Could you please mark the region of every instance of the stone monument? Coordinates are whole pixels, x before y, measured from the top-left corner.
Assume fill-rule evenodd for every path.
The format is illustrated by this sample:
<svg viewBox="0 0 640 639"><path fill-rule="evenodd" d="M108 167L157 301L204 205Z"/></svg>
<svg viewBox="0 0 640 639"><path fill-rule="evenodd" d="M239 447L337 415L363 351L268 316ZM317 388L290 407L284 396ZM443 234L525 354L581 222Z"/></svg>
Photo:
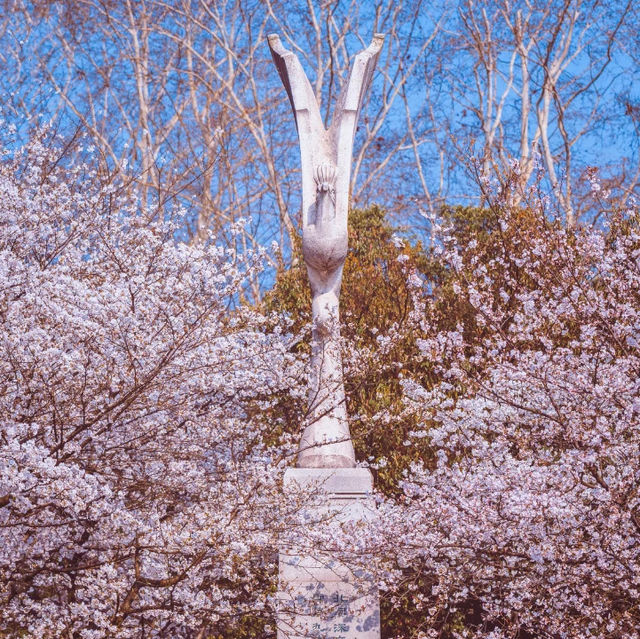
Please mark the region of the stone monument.
<svg viewBox="0 0 640 639"><path fill-rule="evenodd" d="M331 125L326 129L311 85L296 55L284 48L277 34L268 38L273 59L292 106L300 145L302 181L303 254L311 287L313 327L309 383L309 410L298 452L297 467L287 470L284 480L284 490L317 489L327 492L330 515L344 522L365 522L374 510L370 497L373 485L370 471L357 467L347 419L340 344L339 299L343 268L348 248L347 224L352 151L357 119L384 40L384 34L375 34L371 44L357 56L336 104ZM281 608L278 619L278 639L295 639L313 637L328 639L380 639L378 592L373 581L320 553L299 552L281 549L279 570Z"/></svg>

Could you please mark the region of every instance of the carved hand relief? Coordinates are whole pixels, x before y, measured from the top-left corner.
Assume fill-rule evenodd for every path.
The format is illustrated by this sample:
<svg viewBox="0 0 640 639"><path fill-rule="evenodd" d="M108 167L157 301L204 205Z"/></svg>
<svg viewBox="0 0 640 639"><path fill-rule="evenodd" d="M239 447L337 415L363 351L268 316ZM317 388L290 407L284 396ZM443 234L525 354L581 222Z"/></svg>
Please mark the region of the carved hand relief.
<svg viewBox="0 0 640 639"><path fill-rule="evenodd" d="M339 340L339 297L343 267L348 248L347 223L349 188L354 133L359 112L384 40L384 35L376 34L370 46L356 56L347 81L342 89L329 129L325 128L313 90L296 55L283 47L279 37L273 34L268 37L273 58L293 109L300 145L302 175L303 233L303 254L311 286L313 327L309 390L309 419L302 436L298 456L298 466L309 468L355 467L355 457L349 431L342 374L342 362Z"/></svg>
<svg viewBox="0 0 640 639"><path fill-rule="evenodd" d="M323 163L316 167L314 173L314 179L317 186L317 195L315 209L315 217L314 222L317 227L321 227L329 223L335 219L336 213L336 167L328 163Z"/></svg>

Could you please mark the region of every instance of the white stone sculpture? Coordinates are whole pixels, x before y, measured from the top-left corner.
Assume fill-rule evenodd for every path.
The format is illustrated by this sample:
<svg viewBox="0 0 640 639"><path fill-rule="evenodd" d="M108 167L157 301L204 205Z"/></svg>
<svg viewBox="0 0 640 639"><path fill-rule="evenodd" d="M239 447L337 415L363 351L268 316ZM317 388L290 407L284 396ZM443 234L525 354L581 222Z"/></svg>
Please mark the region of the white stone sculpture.
<svg viewBox="0 0 640 639"><path fill-rule="evenodd" d="M294 111L301 153L303 209L303 253L311 286L313 327L309 398L309 417L300 442L297 464L299 468L348 468L356 465L348 424L342 375L342 362L339 338L339 298L343 267L348 247L347 224L353 141L359 112L384 40L384 34L375 34L371 44L357 56L337 102L330 127L325 129L314 92L296 55L284 48L278 35L273 34L268 37L272 55Z"/></svg>

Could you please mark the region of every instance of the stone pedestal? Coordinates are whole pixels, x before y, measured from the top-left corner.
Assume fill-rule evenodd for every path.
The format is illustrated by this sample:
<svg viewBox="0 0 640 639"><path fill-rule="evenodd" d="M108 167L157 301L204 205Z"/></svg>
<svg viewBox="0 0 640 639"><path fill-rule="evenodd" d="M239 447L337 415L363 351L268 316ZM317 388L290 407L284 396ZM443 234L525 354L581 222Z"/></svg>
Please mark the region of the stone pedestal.
<svg viewBox="0 0 640 639"><path fill-rule="evenodd" d="M278 639L380 639L379 597L375 581L365 570L349 568L321 552L298 552L294 549L281 550L279 557L279 590ZM292 468L287 471L284 478L284 490L321 490L327 494L328 505L311 510L312 517L327 515L343 522L359 522L363 525L375 515L375 507L371 495L373 485L371 473L367 469L357 468L316 469L304 468Z"/></svg>

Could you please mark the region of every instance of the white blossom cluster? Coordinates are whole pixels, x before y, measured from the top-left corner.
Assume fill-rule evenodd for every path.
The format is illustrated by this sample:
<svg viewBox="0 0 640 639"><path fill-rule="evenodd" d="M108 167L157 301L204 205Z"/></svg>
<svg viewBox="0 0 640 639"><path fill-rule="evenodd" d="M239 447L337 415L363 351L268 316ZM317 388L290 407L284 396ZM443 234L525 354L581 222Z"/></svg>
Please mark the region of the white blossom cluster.
<svg viewBox="0 0 640 639"><path fill-rule="evenodd" d="M267 569L273 571L274 537L280 527L279 490L283 450L265 446L261 427L248 407L268 405L270 397L302 378L282 332L263 331L264 317L234 306L255 256L240 257L212 244L186 245L173 240L183 220L157 220L111 188L93 187L98 178L85 168L65 168L44 135L0 165L0 617L0 636L41 638L188 637L215 630L218 621L265 607L266 591L252 586Z"/></svg>
<svg viewBox="0 0 640 639"><path fill-rule="evenodd" d="M409 380L405 382L406 402L424 415L424 426L412 435L430 440L435 456L430 463L416 463L404 482L405 503L388 505L380 533L396 550L398 566L413 566L422 582L433 584L425 605L425 628L442 628L445 620L472 603L479 614L459 629L459 637L506 638L524 631L541 638L637 638L640 619L640 233L638 212L630 211L608 232L596 229L568 232L537 214L538 232L519 234L516 212L505 208L503 228L516 229L512 245L480 264L476 253L443 232L443 260L460 283L455 291L468 302L477 331L466 334L463 325L448 333L434 332L420 344L426 360L438 363L443 382L431 389Z"/></svg>

